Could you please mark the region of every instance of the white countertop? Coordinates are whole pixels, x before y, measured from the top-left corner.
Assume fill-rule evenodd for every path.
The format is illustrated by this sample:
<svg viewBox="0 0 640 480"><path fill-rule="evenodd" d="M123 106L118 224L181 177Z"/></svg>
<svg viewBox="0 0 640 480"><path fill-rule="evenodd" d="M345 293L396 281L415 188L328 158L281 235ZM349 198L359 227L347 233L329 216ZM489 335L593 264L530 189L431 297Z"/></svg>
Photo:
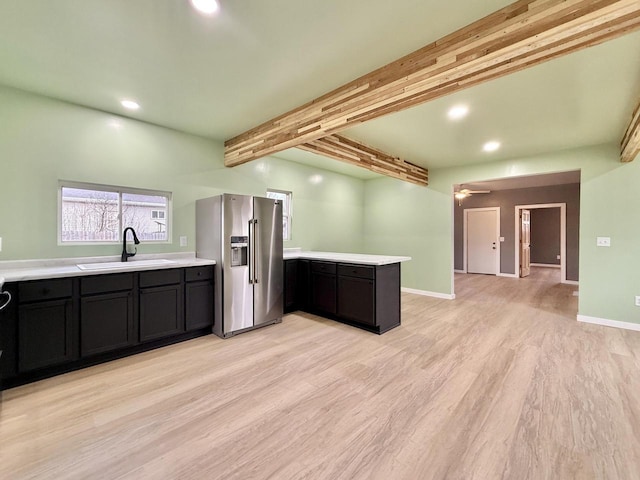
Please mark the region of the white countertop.
<svg viewBox="0 0 640 480"><path fill-rule="evenodd" d="M328 252L304 251L298 249L285 249L283 257L285 260L290 259L298 259L321 260L356 264L373 265L377 266L409 261L412 257L404 256L374 255L363 254Z"/></svg>
<svg viewBox="0 0 640 480"><path fill-rule="evenodd" d="M154 254L138 254L125 263L120 261L120 256L87 257L52 259L8 261L0 262L0 278L4 278L4 282L9 282L66 277L98 275L123 272L139 271L214 265L216 261L196 258L194 252L186 253L178 253ZM98 269L82 269L77 265L108 264L113 263L113 267L105 265ZM167 260L163 263L158 263L159 260Z"/></svg>

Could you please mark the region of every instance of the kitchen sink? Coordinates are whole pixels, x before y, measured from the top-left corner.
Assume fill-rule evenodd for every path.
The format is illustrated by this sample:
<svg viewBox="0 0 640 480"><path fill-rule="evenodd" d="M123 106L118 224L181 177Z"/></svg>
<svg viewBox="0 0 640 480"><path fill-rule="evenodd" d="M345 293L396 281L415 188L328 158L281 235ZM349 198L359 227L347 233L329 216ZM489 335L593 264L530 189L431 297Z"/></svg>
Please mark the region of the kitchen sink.
<svg viewBox="0 0 640 480"><path fill-rule="evenodd" d="M163 266L176 263L176 261L164 259L151 259L149 260L141 260L125 262L116 261L112 262L97 263L81 264L77 264L77 267L81 270L109 270L130 269L134 269L137 267L144 267Z"/></svg>

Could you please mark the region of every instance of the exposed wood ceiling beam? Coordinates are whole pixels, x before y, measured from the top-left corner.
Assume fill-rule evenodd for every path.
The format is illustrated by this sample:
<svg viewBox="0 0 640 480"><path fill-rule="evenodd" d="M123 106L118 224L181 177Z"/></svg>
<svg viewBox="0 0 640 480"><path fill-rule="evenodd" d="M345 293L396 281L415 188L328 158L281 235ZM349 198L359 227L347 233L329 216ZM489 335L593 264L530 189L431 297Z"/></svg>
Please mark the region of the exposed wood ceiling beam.
<svg viewBox="0 0 640 480"><path fill-rule="evenodd" d="M635 109L630 123L621 142L621 162L632 162L640 153L640 101Z"/></svg>
<svg viewBox="0 0 640 480"><path fill-rule="evenodd" d="M428 170L406 161L337 134L334 134L299 145L298 148L335 159L395 178L424 186L428 185Z"/></svg>
<svg viewBox="0 0 640 480"><path fill-rule="evenodd" d="M313 141L383 115L399 111L463 89L623 35L640 27L640 0L520 0L466 27L312 101L225 142L225 166L235 166L289 148Z"/></svg>

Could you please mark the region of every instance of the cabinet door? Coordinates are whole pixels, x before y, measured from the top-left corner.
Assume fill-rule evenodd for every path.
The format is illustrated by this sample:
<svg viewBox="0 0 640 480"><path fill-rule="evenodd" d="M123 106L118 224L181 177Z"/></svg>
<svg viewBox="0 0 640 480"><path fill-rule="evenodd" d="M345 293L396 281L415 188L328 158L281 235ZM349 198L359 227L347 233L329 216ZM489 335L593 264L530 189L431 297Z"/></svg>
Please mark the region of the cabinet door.
<svg viewBox="0 0 640 480"><path fill-rule="evenodd" d="M56 365L73 360L73 337L72 304L71 299L64 299L23 305L19 307L18 331L18 367L20 372L26 372L40 368Z"/></svg>
<svg viewBox="0 0 640 480"><path fill-rule="evenodd" d="M185 320L186 330L189 331L213 326L214 316L214 295L212 282L194 282L185 284L185 312L186 316Z"/></svg>
<svg viewBox="0 0 640 480"><path fill-rule="evenodd" d="M80 324L81 328L81 356L84 357L133 345L135 341L133 333L134 321L133 297L131 292L124 292L105 294L81 298Z"/></svg>
<svg viewBox="0 0 640 480"><path fill-rule="evenodd" d="M345 276L338 276L338 315L348 320L370 325L375 325L375 285L374 281L369 279Z"/></svg>
<svg viewBox="0 0 640 480"><path fill-rule="evenodd" d="M183 300L182 302L183 289L181 285L170 285L168 286L140 289L140 341L142 342L161 338L184 332Z"/></svg>
<svg viewBox="0 0 640 480"><path fill-rule="evenodd" d="M17 328L18 322L17 318L18 312L17 303L16 284L6 284L4 290L12 294L13 300L2 310L0 310L0 379L5 379L13 377L17 375L17 343L18 339ZM2 296L0 299L0 305L6 299Z"/></svg>
<svg viewBox="0 0 640 480"><path fill-rule="evenodd" d="M317 311L334 315L336 314L336 276L334 275L316 272L312 272L312 293L311 297L312 303L312 309Z"/></svg>
<svg viewBox="0 0 640 480"><path fill-rule="evenodd" d="M284 283L285 281L284 296L284 312L287 313L295 310L298 308L297 293L297 280L298 260L285 260L284 271L285 276Z"/></svg>
<svg viewBox="0 0 640 480"><path fill-rule="evenodd" d="M310 260L298 260L297 275L297 289L296 294L298 306L297 306L300 310L307 311L310 309L310 285L311 281L310 272Z"/></svg>

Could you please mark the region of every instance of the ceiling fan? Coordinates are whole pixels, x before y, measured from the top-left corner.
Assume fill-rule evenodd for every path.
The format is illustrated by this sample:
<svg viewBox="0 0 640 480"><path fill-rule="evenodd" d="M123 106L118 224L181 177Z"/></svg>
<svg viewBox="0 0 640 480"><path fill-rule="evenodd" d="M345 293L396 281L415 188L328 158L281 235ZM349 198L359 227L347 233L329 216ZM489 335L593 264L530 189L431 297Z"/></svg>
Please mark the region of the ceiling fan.
<svg viewBox="0 0 640 480"><path fill-rule="evenodd" d="M454 196L458 201L458 206L460 206L463 199L474 194L487 194L492 192L489 190L473 190L465 188L460 188L454 191Z"/></svg>

